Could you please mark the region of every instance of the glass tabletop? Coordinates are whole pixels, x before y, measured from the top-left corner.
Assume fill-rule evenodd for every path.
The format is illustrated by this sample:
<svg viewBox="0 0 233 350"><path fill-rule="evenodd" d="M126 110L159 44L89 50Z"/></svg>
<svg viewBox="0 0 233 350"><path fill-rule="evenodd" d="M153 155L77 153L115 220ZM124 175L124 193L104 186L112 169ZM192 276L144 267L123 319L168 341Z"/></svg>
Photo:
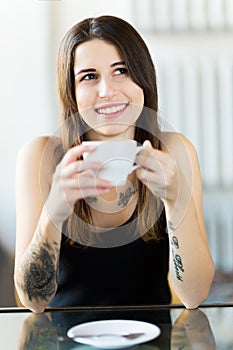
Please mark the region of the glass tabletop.
<svg viewBox="0 0 233 350"><path fill-rule="evenodd" d="M81 344L65 338L68 330L72 327L87 322L105 320L121 320L142 321L151 323L159 327L161 331L160 335L154 339L138 345L131 346L130 349L135 350L165 350L169 349L178 350L196 349L201 350L215 350L213 349L226 350L233 349L233 334L232 330L233 310L233 304L219 304L217 305L204 305L195 310L186 310L181 305L164 307L155 305L141 306L117 307L102 307L53 308L48 309L42 314L34 314L26 309L20 308L0 309L0 324L1 330L0 345L0 349L9 350L44 350L67 349L86 350L97 349L90 346Z"/></svg>

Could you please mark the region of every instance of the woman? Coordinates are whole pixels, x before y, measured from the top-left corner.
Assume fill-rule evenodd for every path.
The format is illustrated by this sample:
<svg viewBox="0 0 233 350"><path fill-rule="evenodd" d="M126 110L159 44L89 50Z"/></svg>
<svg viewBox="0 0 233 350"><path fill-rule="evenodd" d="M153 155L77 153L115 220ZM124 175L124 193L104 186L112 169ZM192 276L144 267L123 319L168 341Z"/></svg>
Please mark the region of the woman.
<svg viewBox="0 0 233 350"><path fill-rule="evenodd" d="M28 142L21 150L18 157L16 183L17 228L15 272L15 282L18 294L23 304L35 312L42 312L48 306L143 304L164 304L170 302L170 293L167 275L169 270L172 286L186 308L196 308L208 295L214 273L214 265L209 251L202 210L202 195L200 173L195 149L183 135L171 132L160 132L157 119L158 103L155 70L148 50L143 40L131 25L121 19L109 15L84 20L71 28L62 41L58 56L57 75L62 111L62 124L60 137L39 137ZM96 146L82 145L83 140L105 141L117 139L134 139L145 147L137 156L135 161L139 168L128 176L126 184L119 188L112 186L111 182L98 176L98 169L105 164L83 161L83 153L92 151ZM105 248L104 241L110 237L130 237L128 241ZM100 240L104 245L94 245Z"/></svg>

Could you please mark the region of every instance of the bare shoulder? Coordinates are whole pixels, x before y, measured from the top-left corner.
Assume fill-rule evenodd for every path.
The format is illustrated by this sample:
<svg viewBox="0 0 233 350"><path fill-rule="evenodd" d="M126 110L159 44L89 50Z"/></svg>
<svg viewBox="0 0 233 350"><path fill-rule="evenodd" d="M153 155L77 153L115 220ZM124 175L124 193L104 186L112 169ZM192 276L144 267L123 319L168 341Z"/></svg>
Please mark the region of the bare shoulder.
<svg viewBox="0 0 233 350"><path fill-rule="evenodd" d="M161 145L162 151L168 152L174 156L177 160L182 156L186 155L193 160L197 161L197 153L195 148L191 141L181 133L175 132L162 132L161 135Z"/></svg>
<svg viewBox="0 0 233 350"><path fill-rule="evenodd" d="M33 138L28 141L23 145L19 151L17 159L17 174L23 174L23 176L32 176L35 174L40 174L43 178L43 174L47 179L50 179L55 170L56 166L60 160L62 156L61 146L61 142L59 138L52 136L42 136Z"/></svg>
<svg viewBox="0 0 233 350"><path fill-rule="evenodd" d="M176 148L174 149L184 146L182 147L194 148L194 147L190 140L181 133L175 132L163 132L161 133L161 137L162 149L165 145L165 148Z"/></svg>
<svg viewBox="0 0 233 350"><path fill-rule="evenodd" d="M191 188L195 189L194 191L194 195L198 203L200 203L198 198L201 198L202 189L201 188L201 171L198 156L195 148L191 141L186 138L183 134L179 133L170 132L162 133L161 140L162 150L170 155L175 162L178 167L181 171Z"/></svg>
<svg viewBox="0 0 233 350"><path fill-rule="evenodd" d="M26 142L21 148L18 153L18 162L30 162L30 164L37 164L43 162L49 162L53 160L54 160L54 155L57 149L61 149L61 142L59 138L58 137L50 136L40 136L31 139Z"/></svg>
<svg viewBox="0 0 233 350"><path fill-rule="evenodd" d="M52 136L38 136L40 137L36 137L29 140L23 145L19 151L18 156L18 157L23 158L39 156L44 152L51 150L56 148L59 144L59 138Z"/></svg>

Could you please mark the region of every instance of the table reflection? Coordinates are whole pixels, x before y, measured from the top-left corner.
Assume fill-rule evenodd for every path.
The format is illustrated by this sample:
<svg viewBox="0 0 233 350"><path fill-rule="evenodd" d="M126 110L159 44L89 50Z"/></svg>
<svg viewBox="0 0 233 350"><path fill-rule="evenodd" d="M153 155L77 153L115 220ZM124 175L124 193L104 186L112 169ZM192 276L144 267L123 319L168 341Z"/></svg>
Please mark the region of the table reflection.
<svg viewBox="0 0 233 350"><path fill-rule="evenodd" d="M47 349L51 350L60 349L87 349L93 349L92 347L79 344L71 340L62 341L58 339L66 334L67 330L74 325L92 320L109 319L135 319L153 323L157 325L161 328L161 335L155 340L139 345L131 347L131 349L150 350L186 350L190 349L207 350L215 350L216 348L214 336L207 315L199 309L195 310L186 310L182 309L178 311L178 315L176 319L171 322L171 310L167 309L157 309L159 310L131 311L98 312L86 311L81 312L65 311L47 312L43 314L31 314L23 321L18 338L18 350L37 350Z"/></svg>
<svg viewBox="0 0 233 350"><path fill-rule="evenodd" d="M52 322L48 314L32 314L24 320L21 328L19 333L18 342L18 350L25 350L46 349L53 350L58 349L58 340L56 328Z"/></svg>
<svg viewBox="0 0 233 350"><path fill-rule="evenodd" d="M196 310L184 310L181 314L176 320L172 328L171 345L171 349L178 350L184 349L215 350L216 346L214 336L208 319L205 313L198 309Z"/></svg>

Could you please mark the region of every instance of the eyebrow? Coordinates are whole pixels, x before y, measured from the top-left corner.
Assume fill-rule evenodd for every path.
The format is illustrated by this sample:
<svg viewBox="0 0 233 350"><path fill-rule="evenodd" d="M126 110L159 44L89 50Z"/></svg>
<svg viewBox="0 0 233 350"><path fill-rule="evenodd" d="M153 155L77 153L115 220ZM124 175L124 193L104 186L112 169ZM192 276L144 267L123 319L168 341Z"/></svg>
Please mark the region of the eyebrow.
<svg viewBox="0 0 233 350"><path fill-rule="evenodd" d="M82 69L75 73L75 77L76 76L83 73L92 72L96 72L96 69L94 68L89 68L85 69ZM126 65L124 61L118 61L120 62L115 62L110 65L111 68L117 66L122 65Z"/></svg>

